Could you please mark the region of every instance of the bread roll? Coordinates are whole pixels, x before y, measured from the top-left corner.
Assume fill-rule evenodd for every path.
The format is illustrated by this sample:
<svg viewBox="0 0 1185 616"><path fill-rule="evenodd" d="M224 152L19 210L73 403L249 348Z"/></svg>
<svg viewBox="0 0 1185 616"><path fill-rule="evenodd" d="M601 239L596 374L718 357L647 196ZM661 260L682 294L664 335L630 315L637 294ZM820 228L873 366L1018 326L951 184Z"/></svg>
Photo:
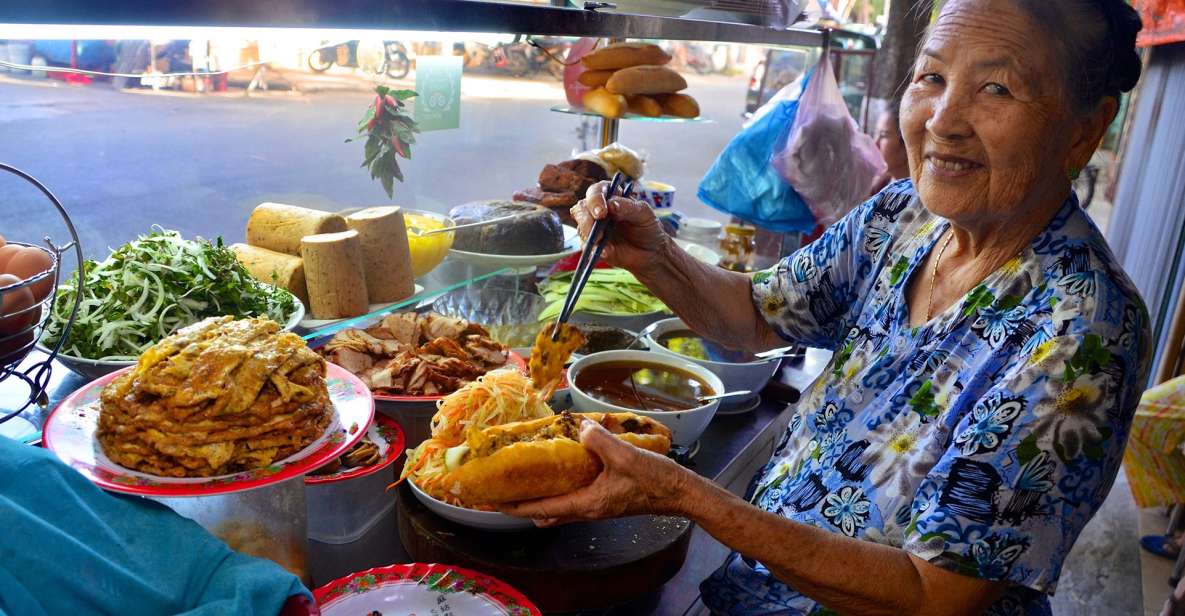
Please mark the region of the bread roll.
<svg viewBox="0 0 1185 616"><path fill-rule="evenodd" d="M304 236L301 242L301 252L304 263L311 312L313 317L319 319L331 319L358 316L367 313L369 303L361 242L357 231L349 231Z"/></svg>
<svg viewBox="0 0 1185 616"><path fill-rule="evenodd" d="M587 70L579 75L578 82L591 88L595 88L604 86L612 75L614 71L610 70Z"/></svg>
<svg viewBox="0 0 1185 616"><path fill-rule="evenodd" d="M695 118L700 116L700 109L696 100L689 95L678 93L673 94L657 95L656 99L662 107L664 113L677 117L690 118Z"/></svg>
<svg viewBox="0 0 1185 616"><path fill-rule="evenodd" d="M263 203L255 208L248 221L246 231L247 244L296 256L301 254L301 240L304 236L325 233L348 231L346 220L338 214L276 203Z"/></svg>
<svg viewBox="0 0 1185 616"><path fill-rule="evenodd" d="M585 67L596 70L609 70L618 69L640 65L662 65L670 61L671 57L664 51L656 45L648 43L632 42L625 42L607 46L597 50L585 56L581 60Z"/></svg>
<svg viewBox="0 0 1185 616"><path fill-rule="evenodd" d="M414 292L414 276L412 272L408 240L401 208L393 206L368 208L350 215L346 219L350 228L358 233L362 249L368 298L371 303L390 303L410 297Z"/></svg>
<svg viewBox="0 0 1185 616"><path fill-rule="evenodd" d="M656 117L661 116L663 112L661 106L653 97L643 95L626 96L628 106L628 110L632 113L648 117Z"/></svg>
<svg viewBox="0 0 1185 616"><path fill-rule="evenodd" d="M597 88L584 94L583 101L584 107L588 110L609 118L620 118L626 113L627 107L627 102L624 96L609 93L605 88Z"/></svg>
<svg viewBox="0 0 1185 616"><path fill-rule="evenodd" d="M609 93L627 95L673 93L687 88L687 81L676 72L664 66L635 66L615 71L605 86Z"/></svg>
<svg viewBox="0 0 1185 616"><path fill-rule="evenodd" d="M308 297L303 262L302 258L246 244L239 243L229 246L239 261L254 278L263 282L280 286L291 292L303 303L308 304Z"/></svg>

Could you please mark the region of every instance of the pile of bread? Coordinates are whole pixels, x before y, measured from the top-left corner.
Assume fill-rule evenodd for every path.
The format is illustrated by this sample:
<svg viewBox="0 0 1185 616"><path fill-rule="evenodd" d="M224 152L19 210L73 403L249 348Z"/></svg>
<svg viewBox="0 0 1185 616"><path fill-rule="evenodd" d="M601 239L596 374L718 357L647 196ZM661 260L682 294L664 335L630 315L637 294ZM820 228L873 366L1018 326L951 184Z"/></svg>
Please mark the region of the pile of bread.
<svg viewBox="0 0 1185 616"><path fill-rule="evenodd" d="M666 115L684 118L694 118L700 115L699 105L693 97L679 92L687 88L687 82L682 76L665 65L671 60L671 56L654 44L625 42L603 47L583 57L581 61L586 70L579 75L578 82L592 89L583 95L583 106L588 110L610 118L622 118L627 112L643 116L654 117Z"/></svg>
<svg viewBox="0 0 1185 616"><path fill-rule="evenodd" d="M414 295L414 281L403 214L399 207L372 207L343 216L339 214L275 203L262 203L252 212L246 227L247 244L235 244L230 247L254 278L286 288L303 301L314 319L333 319L359 316L368 312L372 304L390 304Z"/></svg>

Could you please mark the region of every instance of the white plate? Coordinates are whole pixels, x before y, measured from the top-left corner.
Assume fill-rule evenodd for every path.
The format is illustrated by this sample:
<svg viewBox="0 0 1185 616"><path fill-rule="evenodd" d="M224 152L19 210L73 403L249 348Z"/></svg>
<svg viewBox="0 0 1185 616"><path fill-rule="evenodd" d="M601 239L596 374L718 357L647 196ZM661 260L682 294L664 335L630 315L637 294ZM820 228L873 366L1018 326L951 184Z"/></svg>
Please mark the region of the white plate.
<svg viewBox="0 0 1185 616"><path fill-rule="evenodd" d="M373 613L388 615L519 616L539 616L540 612L523 594L500 580L472 570L440 564L408 563L366 570L333 581L313 591L323 616L363 616Z"/></svg>
<svg viewBox="0 0 1185 616"><path fill-rule="evenodd" d="M722 258L717 252L705 246L684 240L676 239L676 244L696 259L713 266L718 266Z"/></svg>
<svg viewBox="0 0 1185 616"><path fill-rule="evenodd" d="M324 319L306 318L301 320L299 324L302 328L309 330L316 330L339 322L358 317L344 317L346 318L328 319ZM412 295L399 301L381 304L371 304L368 308L367 315L384 309L394 305L406 302L419 295L424 291L424 287L416 282Z"/></svg>
<svg viewBox="0 0 1185 616"><path fill-rule="evenodd" d="M530 519L511 516L498 512L481 511L455 506L438 500L420 490L413 481L408 480L411 490L418 500L434 513L446 519L461 525L485 530L498 531L513 531L534 528L534 523Z"/></svg>
<svg viewBox="0 0 1185 616"><path fill-rule="evenodd" d="M579 253L581 249L581 243L577 229L564 224L564 252L542 255L500 255L470 252L450 249L449 254L453 258L476 265L491 267L532 267L551 264L573 254Z"/></svg>

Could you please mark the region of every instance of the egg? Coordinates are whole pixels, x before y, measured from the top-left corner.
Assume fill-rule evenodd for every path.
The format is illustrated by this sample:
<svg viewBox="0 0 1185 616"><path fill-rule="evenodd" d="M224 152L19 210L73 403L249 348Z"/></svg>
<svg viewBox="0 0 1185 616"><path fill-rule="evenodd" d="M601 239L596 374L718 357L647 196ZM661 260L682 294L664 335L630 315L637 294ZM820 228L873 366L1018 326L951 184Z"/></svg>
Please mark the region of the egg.
<svg viewBox="0 0 1185 616"><path fill-rule="evenodd" d="M5 273L17 276L22 280L26 280L40 273L48 270L53 266L53 262L49 254L40 249L32 247L23 247L16 255L11 258L3 269ZM54 281L52 275L46 277L29 287L35 301L39 302L45 299L53 289Z"/></svg>
<svg viewBox="0 0 1185 616"><path fill-rule="evenodd" d="M24 248L22 246L13 244L7 244L0 247L0 273L6 272L7 265L10 260Z"/></svg>
<svg viewBox="0 0 1185 616"><path fill-rule="evenodd" d="M35 321L39 311L31 310L18 314L13 314L34 305L34 297L30 289L25 287L4 290L4 288L22 282L21 278L11 274L0 274L0 337L11 335L28 327ZM5 343L0 343L1 348Z"/></svg>

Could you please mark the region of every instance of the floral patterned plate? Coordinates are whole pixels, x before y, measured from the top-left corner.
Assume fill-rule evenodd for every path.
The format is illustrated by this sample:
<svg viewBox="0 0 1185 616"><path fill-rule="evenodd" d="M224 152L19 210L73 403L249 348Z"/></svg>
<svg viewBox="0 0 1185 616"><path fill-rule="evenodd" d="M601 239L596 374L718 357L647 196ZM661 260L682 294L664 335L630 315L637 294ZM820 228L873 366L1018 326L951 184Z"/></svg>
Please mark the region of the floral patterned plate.
<svg viewBox="0 0 1185 616"><path fill-rule="evenodd" d="M313 594L324 616L365 616L376 612L385 616L429 615L482 616L539 616L540 612L524 595L498 579L470 570L439 564L412 563L395 565L358 572L331 582L317 589Z"/></svg>
<svg viewBox="0 0 1185 616"><path fill-rule="evenodd" d="M176 478L149 475L118 466L103 454L95 436L99 413L99 396L103 387L132 367L109 374L87 384L60 403L46 420L43 431L44 446L66 463L104 489L136 495L165 497L204 496L242 491L264 486L302 475L325 464L348 450L364 436L374 414L374 403L370 391L356 376L329 362L327 374L328 391L335 410L335 417L322 436L300 451L285 459L264 467L231 475L196 478Z"/></svg>
<svg viewBox="0 0 1185 616"><path fill-rule="evenodd" d="M366 434L366 439L377 445L381 457L379 462L373 465L353 468L343 468L333 473L318 475L306 475L305 484L325 484L370 475L390 466L405 451L405 437L403 429L395 419L378 414L368 428Z"/></svg>

